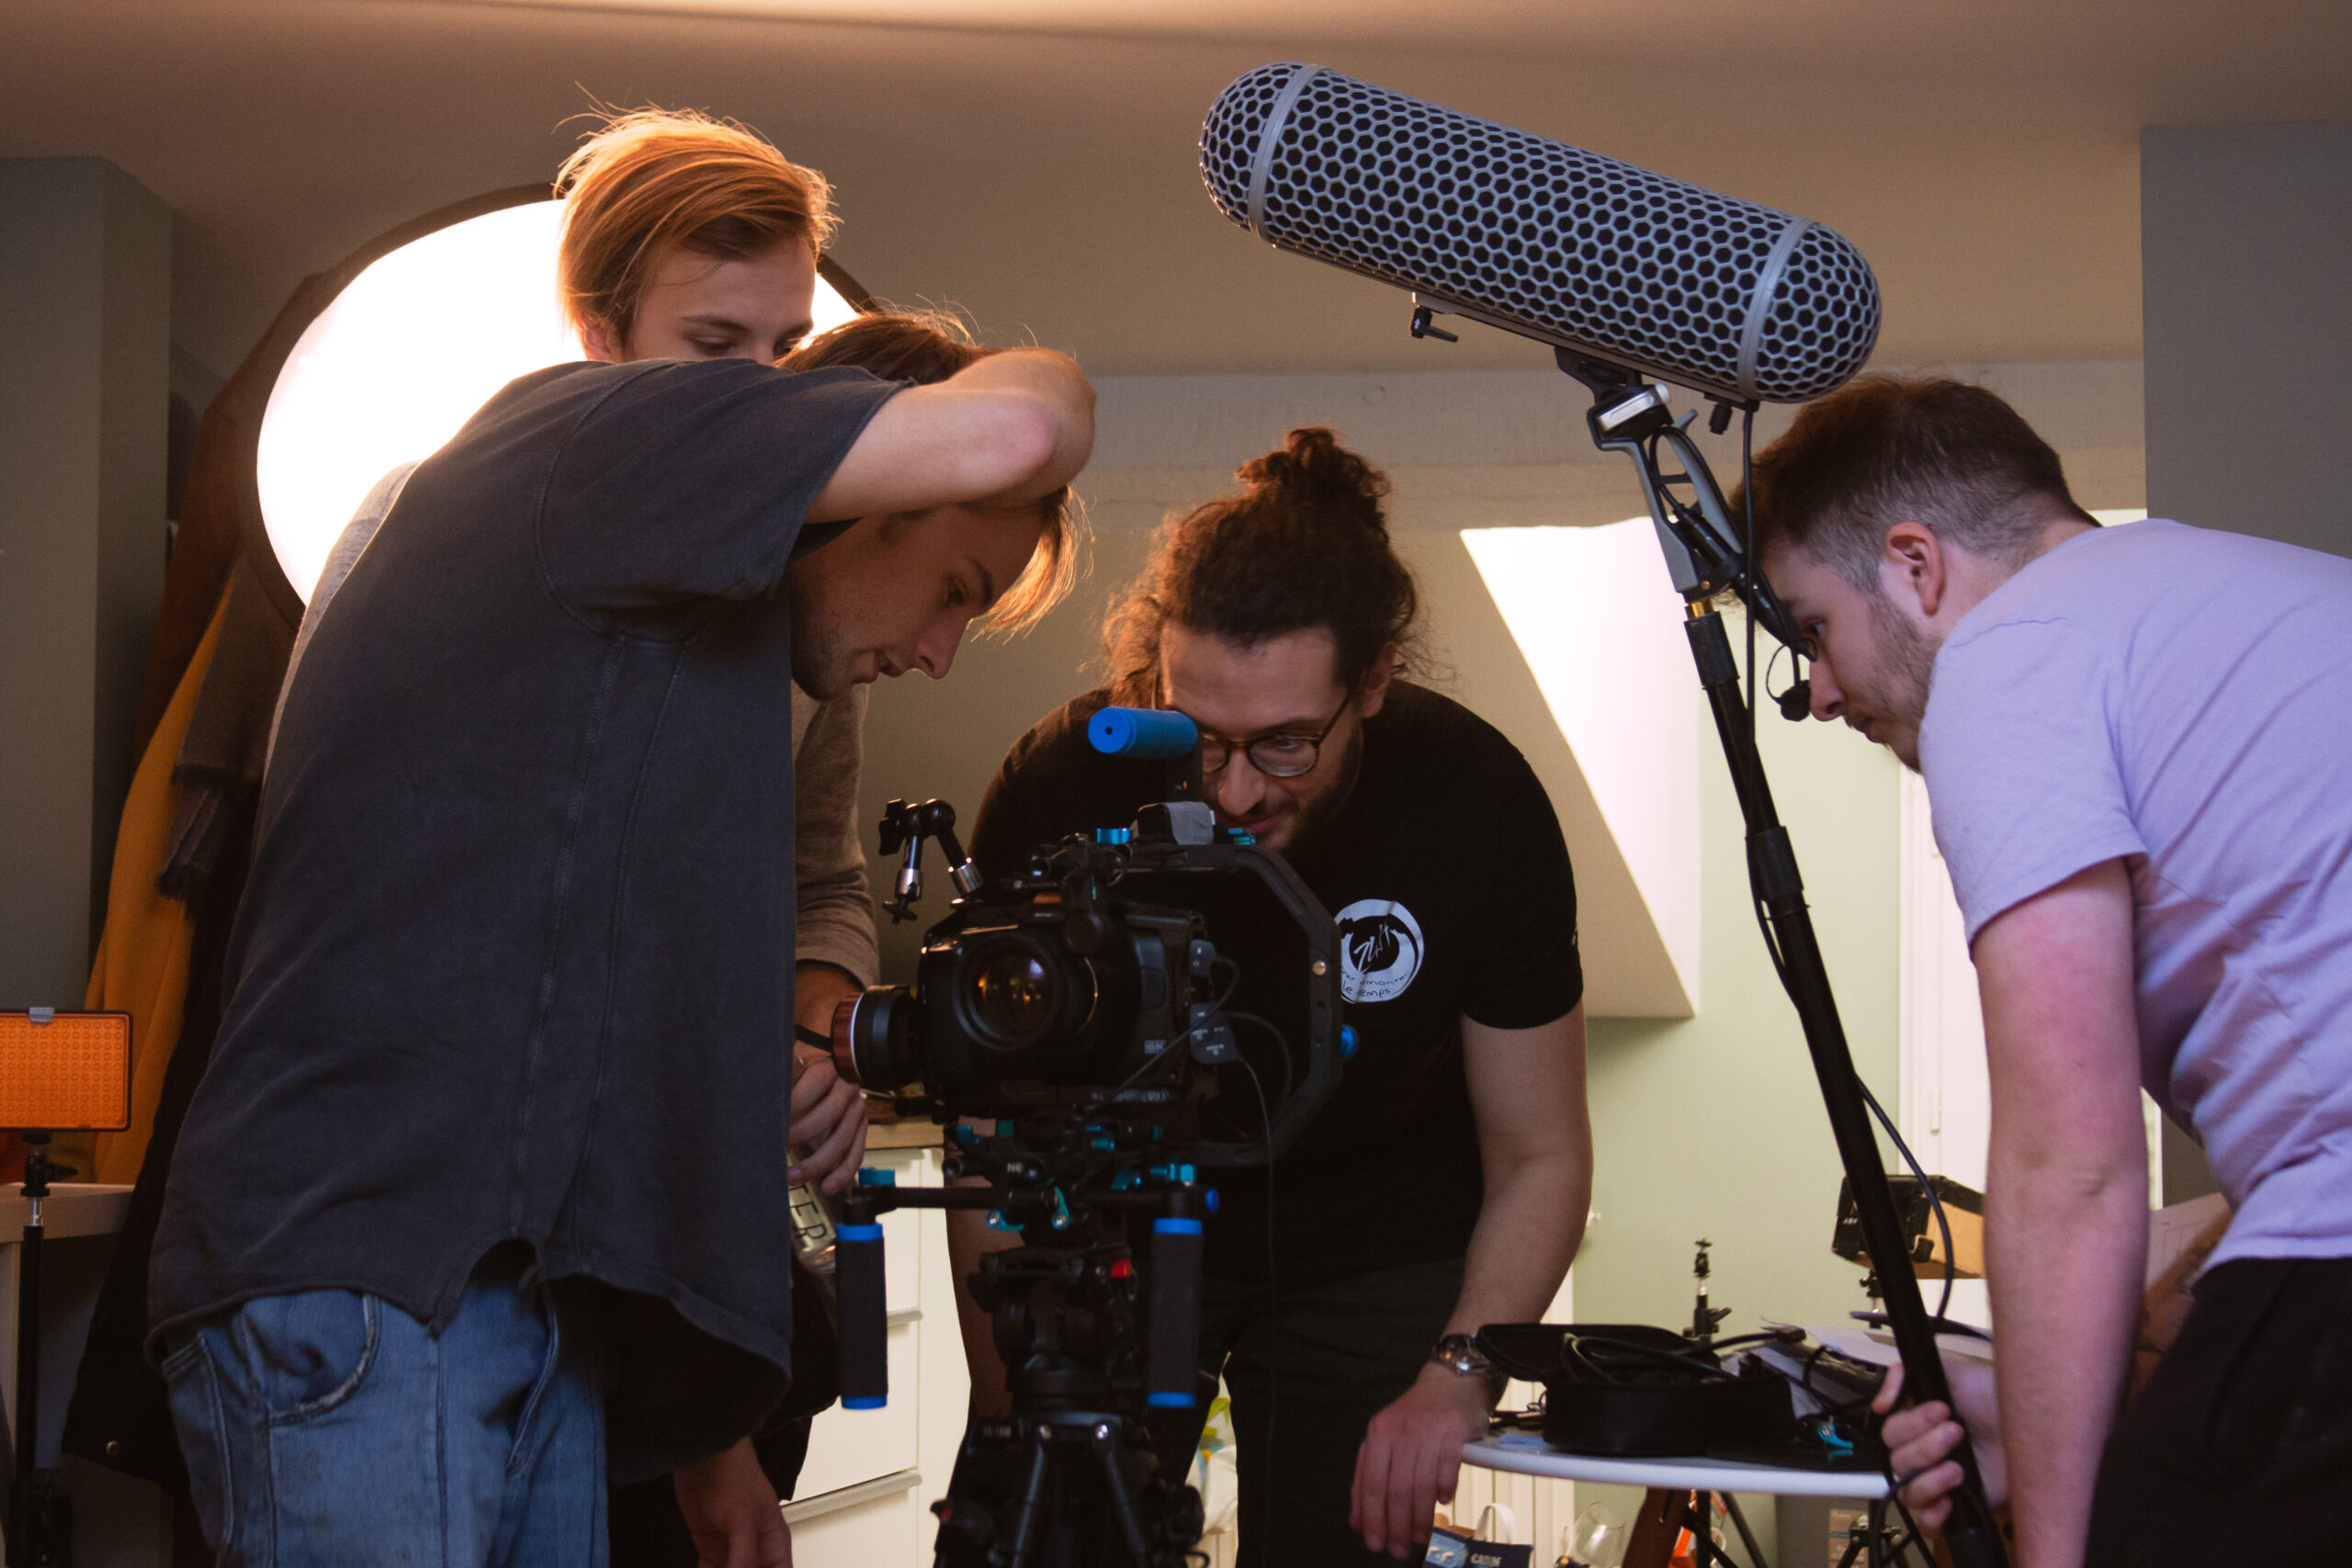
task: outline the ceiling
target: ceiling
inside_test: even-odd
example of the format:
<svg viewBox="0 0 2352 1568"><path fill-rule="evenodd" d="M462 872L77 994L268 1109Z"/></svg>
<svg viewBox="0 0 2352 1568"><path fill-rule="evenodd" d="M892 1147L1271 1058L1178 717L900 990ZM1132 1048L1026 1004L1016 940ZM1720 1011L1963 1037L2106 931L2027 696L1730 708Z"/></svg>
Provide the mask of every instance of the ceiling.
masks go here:
<svg viewBox="0 0 2352 1568"><path fill-rule="evenodd" d="M1302 58L1831 223L1862 246L1886 291L1881 359L1902 363L2133 358L2140 349L2137 130L2144 124L2352 118L2352 8L2336 0L1652 0L1640 6L1575 0L169 0L13 1L0 11L0 156L104 154L161 195L177 212L175 333L183 347L219 371L232 367L294 284L400 220L480 191L549 176L590 99L702 107L745 120L834 180L845 222L835 254L878 295L960 304L991 339L1066 346L1099 373L1467 368L1541 363L1534 347L1474 328L1455 348L1410 342L1400 295L1264 248L1219 218L1202 194L1193 154L1200 116L1226 81L1267 59Z"/></svg>

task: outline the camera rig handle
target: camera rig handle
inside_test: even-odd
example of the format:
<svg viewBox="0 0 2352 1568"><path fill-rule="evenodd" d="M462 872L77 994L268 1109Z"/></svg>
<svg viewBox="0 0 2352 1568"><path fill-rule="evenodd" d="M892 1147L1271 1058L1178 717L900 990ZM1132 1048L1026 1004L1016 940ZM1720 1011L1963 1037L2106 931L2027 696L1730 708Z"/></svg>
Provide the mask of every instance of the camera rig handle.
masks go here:
<svg viewBox="0 0 2352 1568"><path fill-rule="evenodd" d="M967 897L976 894L982 885L982 876L955 833L956 812L948 802L936 798L913 805L902 799L890 799L879 826L879 847L884 854L904 852L893 897L888 907L894 924L915 918L914 903L922 896L922 851L924 839L936 839L956 889Z"/></svg>

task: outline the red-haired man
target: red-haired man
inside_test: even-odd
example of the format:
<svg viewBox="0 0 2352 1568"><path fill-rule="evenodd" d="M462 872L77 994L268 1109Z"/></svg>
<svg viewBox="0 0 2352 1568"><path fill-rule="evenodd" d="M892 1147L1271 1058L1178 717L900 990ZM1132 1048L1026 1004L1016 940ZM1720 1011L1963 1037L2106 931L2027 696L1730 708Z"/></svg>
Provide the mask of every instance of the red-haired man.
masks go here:
<svg viewBox="0 0 2352 1568"><path fill-rule="evenodd" d="M1009 599L1038 612L1063 579L1059 494L1091 445L1091 389L1061 355L1010 351L911 390L845 367L797 374L759 364L806 331L817 247L828 224L822 182L723 126L679 161L633 116L570 172L574 226L630 207L627 175L669 172L732 194L729 210L671 232L668 204L638 246L567 245L566 292L592 350L619 363L560 366L515 381L405 480L310 635L283 706L214 1059L184 1131L153 1262L159 1341L199 1513L223 1562L378 1560L594 1564L605 1560L605 1481L672 1471L700 1553L712 1562L789 1562L774 1492L743 1442L784 1393L790 1344L784 1129L796 830L789 732L775 720L794 688L830 702L886 673L945 674L967 623ZM830 1160L847 1157L849 1096L831 1090Z"/></svg>

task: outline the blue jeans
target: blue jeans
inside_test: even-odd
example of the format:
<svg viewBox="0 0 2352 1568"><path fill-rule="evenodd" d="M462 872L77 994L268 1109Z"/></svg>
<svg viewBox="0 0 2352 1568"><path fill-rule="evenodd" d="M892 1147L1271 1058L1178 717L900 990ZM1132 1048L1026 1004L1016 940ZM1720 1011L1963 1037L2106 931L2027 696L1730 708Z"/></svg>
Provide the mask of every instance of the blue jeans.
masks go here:
<svg viewBox="0 0 2352 1568"><path fill-rule="evenodd" d="M455 1318L439 1333L382 1300L337 1290L259 1298L200 1325L164 1358L163 1370L204 1534L227 1568L306 1568L311 1564L435 1568L604 1568L607 1559L603 1397L589 1325L539 1285L525 1283L528 1258L511 1247L492 1253L472 1276Z"/></svg>

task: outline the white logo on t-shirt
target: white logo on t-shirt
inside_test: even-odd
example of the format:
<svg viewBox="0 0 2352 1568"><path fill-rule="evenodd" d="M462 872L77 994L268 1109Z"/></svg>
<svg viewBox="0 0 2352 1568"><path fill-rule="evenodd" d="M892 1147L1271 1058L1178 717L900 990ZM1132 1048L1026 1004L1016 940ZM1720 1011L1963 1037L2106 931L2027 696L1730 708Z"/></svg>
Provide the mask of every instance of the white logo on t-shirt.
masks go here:
<svg viewBox="0 0 2352 1568"><path fill-rule="evenodd" d="M1341 946L1343 998L1350 1003L1377 1003L1402 996L1418 974L1424 957L1424 940L1417 919L1403 904L1388 899L1363 899L1343 908L1336 917Z"/></svg>

